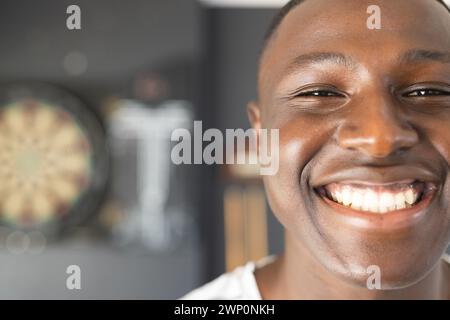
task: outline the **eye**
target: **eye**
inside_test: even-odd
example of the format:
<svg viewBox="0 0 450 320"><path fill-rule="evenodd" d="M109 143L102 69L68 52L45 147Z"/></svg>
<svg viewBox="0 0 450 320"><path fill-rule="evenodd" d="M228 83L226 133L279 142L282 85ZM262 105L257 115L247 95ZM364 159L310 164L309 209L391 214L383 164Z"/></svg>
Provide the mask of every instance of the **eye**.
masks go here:
<svg viewBox="0 0 450 320"><path fill-rule="evenodd" d="M419 89L412 91L408 92L405 96L410 97L419 97L438 96L450 96L450 92L442 90L436 89Z"/></svg>
<svg viewBox="0 0 450 320"><path fill-rule="evenodd" d="M309 90L311 91L298 92L300 93L296 94L297 97L343 97L343 95L339 93L327 90Z"/></svg>

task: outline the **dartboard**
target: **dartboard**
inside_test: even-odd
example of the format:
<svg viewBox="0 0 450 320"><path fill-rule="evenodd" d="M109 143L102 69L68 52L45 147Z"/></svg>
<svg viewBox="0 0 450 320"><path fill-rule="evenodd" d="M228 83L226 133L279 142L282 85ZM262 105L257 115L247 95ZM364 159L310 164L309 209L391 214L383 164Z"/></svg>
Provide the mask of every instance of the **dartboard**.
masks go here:
<svg viewBox="0 0 450 320"><path fill-rule="evenodd" d="M65 221L69 216L85 214L87 202L92 202L90 192L97 191L105 185L94 177L98 167L106 163L99 163L98 138L101 134L100 126L93 128L94 118L90 111L69 94L47 87L39 87L48 94L37 94L36 89L22 91L18 96L14 94L0 107L0 223L20 228L36 228Z"/></svg>

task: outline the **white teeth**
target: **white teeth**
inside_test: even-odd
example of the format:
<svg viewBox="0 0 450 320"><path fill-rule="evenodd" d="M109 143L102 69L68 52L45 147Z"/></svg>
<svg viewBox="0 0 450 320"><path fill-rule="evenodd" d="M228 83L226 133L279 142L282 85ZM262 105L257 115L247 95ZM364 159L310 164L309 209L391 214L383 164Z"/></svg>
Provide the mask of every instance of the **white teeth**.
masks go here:
<svg viewBox="0 0 450 320"><path fill-rule="evenodd" d="M379 213L383 213L382 214L387 212L389 210L385 207L381 207L381 205L378 210Z"/></svg>
<svg viewBox="0 0 450 320"><path fill-rule="evenodd" d="M413 191L410 189L405 192L405 198L407 203L411 205L416 201L416 197L414 195Z"/></svg>
<svg viewBox="0 0 450 320"><path fill-rule="evenodd" d="M367 211L376 212L374 213L378 212L378 197L376 193L372 191L368 191L365 193L364 200L365 204L367 205L368 209Z"/></svg>
<svg viewBox="0 0 450 320"><path fill-rule="evenodd" d="M352 193L349 189L345 188L342 191L342 204L346 206L350 205L352 200Z"/></svg>
<svg viewBox="0 0 450 320"><path fill-rule="evenodd" d="M385 192L380 195L379 208L380 206L380 212L386 212L395 210L395 200L394 196L390 193L387 193Z"/></svg>
<svg viewBox="0 0 450 320"><path fill-rule="evenodd" d="M363 196L361 193L357 192L353 192L352 197L351 207L354 209L355 209L359 210L363 204Z"/></svg>
<svg viewBox="0 0 450 320"><path fill-rule="evenodd" d="M333 199L336 203L337 201L338 203L337 198L335 193L331 193L332 200Z"/></svg>
<svg viewBox="0 0 450 320"><path fill-rule="evenodd" d="M419 196L418 192L411 187L395 192L394 191L390 192L385 191L383 192L377 192L368 188L360 188L347 185L341 186L336 186L329 188L328 190L328 194L334 201L351 208L355 210L366 211L383 214L392 211L404 209L414 204L417 200Z"/></svg>
<svg viewBox="0 0 450 320"><path fill-rule="evenodd" d="M363 196L362 203L361 211L369 211L370 207L369 206L371 202L370 196L368 192L367 192L361 196Z"/></svg>
<svg viewBox="0 0 450 320"><path fill-rule="evenodd" d="M406 204L405 203L406 201L404 193L398 193L397 195L396 193L395 199L396 209L398 210L406 208Z"/></svg>
<svg viewBox="0 0 450 320"><path fill-rule="evenodd" d="M333 194L335 194L337 202L341 203L343 202L343 198L342 193L338 190Z"/></svg>

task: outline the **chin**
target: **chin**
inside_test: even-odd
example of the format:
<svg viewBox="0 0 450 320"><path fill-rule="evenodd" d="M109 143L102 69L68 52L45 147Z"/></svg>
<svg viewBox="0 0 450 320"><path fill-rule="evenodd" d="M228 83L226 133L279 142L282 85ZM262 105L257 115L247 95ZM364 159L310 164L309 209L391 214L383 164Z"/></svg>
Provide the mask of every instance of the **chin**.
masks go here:
<svg viewBox="0 0 450 320"><path fill-rule="evenodd" d="M350 261L337 260L334 255L327 259L326 256L317 257L321 265L331 273L350 285L375 291L380 290L397 290L406 288L416 284L426 277L433 269L440 260L440 254L432 258L432 264L424 259L413 259L406 255L402 257L385 261L383 256L368 259L356 257L349 259ZM377 286L376 277L379 270L379 286Z"/></svg>
<svg viewBox="0 0 450 320"><path fill-rule="evenodd" d="M319 220L315 221L314 227L297 231L298 239L307 250L323 268L351 285L360 287L369 288L368 283L374 286L377 275L380 283L377 289L386 290L402 289L413 285L421 281L440 263L442 255L445 251L449 241L448 226L444 223L438 226L431 222L424 225L419 224L420 228L411 228L392 230L384 232L348 227L350 226L337 225L328 220L324 222Z"/></svg>

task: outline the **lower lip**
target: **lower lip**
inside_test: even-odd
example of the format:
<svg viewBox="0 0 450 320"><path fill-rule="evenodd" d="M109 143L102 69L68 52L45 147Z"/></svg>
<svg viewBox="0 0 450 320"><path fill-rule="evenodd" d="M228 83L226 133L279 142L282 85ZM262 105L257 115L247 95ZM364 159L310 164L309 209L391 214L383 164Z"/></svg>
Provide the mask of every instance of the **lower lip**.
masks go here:
<svg viewBox="0 0 450 320"><path fill-rule="evenodd" d="M318 194L315 192L316 196L320 198L326 205L332 208L334 212L338 213L339 217L354 226L369 229L376 229L389 230L409 227L421 221L426 215L431 204L434 199L437 192L434 190L424 195L421 201L412 207L381 214L354 210L348 207L344 206Z"/></svg>

